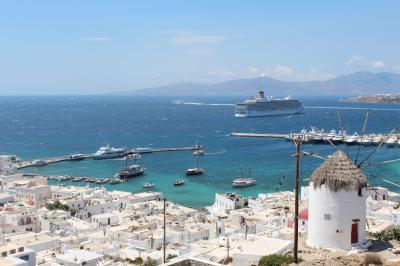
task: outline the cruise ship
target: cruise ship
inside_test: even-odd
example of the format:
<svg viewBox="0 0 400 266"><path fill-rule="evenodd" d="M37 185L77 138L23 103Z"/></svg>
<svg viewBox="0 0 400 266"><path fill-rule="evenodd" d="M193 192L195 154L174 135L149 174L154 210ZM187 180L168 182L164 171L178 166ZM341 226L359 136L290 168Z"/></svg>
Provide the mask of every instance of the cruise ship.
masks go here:
<svg viewBox="0 0 400 266"><path fill-rule="evenodd" d="M101 159L114 158L126 156L127 150L126 148L118 148L110 147L109 145L101 147L93 156L93 159Z"/></svg>
<svg viewBox="0 0 400 266"><path fill-rule="evenodd" d="M241 103L236 104L235 113L235 117L249 117L260 116L283 115L291 115L301 113L304 109L302 105L299 100L293 99L287 97L283 99L265 99L264 95L264 91L260 90L257 98L246 100Z"/></svg>

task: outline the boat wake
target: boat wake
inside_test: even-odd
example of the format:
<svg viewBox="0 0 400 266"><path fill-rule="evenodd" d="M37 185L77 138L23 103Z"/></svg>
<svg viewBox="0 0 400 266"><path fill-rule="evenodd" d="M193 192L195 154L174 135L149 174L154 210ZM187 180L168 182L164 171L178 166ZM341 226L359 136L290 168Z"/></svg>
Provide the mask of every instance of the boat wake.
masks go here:
<svg viewBox="0 0 400 266"><path fill-rule="evenodd" d="M400 161L400 157L399 159L388 160L386 161L378 162L383 164L390 163Z"/></svg>
<svg viewBox="0 0 400 266"><path fill-rule="evenodd" d="M222 154L227 152L227 150L222 150L222 151L210 153L205 153L205 155L215 155Z"/></svg>
<svg viewBox="0 0 400 266"><path fill-rule="evenodd" d="M235 106L235 104L231 104L227 103L229 104L221 103L206 103L190 102L186 102L188 103L183 103L183 105L194 105L209 106Z"/></svg>

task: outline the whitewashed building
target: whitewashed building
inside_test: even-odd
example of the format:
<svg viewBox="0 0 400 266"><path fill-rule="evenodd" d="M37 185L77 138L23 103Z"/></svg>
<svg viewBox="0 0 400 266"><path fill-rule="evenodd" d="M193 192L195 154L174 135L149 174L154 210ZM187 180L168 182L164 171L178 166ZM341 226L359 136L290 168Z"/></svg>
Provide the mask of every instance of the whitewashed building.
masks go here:
<svg viewBox="0 0 400 266"><path fill-rule="evenodd" d="M359 168L349 159L345 153L341 151L337 151L318 168L314 172L310 178L310 185L308 193L309 204L308 223L308 235L307 244L311 246L344 250L350 250L355 246L361 246L365 244L366 218L366 180L365 176Z"/></svg>

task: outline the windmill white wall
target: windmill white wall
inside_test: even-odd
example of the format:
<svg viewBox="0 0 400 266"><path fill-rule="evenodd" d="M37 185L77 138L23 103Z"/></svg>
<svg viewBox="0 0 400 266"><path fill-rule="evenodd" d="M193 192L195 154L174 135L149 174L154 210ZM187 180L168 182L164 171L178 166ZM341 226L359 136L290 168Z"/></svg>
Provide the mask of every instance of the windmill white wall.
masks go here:
<svg viewBox="0 0 400 266"><path fill-rule="evenodd" d="M361 244L365 242L366 210L366 199L367 193L363 187L361 197L356 189L348 191L342 189L337 192L332 191L324 185L316 188L310 183L308 198L309 200L309 212L307 245L328 248L347 250L352 249L351 239L353 223L357 222L357 230L358 240L356 244Z"/></svg>

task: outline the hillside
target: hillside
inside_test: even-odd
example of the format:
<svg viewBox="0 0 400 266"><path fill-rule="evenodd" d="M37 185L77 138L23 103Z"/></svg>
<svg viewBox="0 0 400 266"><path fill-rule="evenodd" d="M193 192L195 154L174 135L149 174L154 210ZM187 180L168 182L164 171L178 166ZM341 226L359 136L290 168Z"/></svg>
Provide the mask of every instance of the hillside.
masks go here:
<svg viewBox="0 0 400 266"><path fill-rule="evenodd" d="M351 74L343 75L324 81L292 82L283 81L267 77L263 77L251 79L239 79L213 84L187 83L180 83L164 86L140 89L129 91L119 93L122 94L147 95L164 95L162 96L173 95L252 95L260 89L264 89L267 95L345 95L353 96L354 95L371 95L381 93L395 93L400 91L400 74L382 72L384 73L358 72Z"/></svg>

